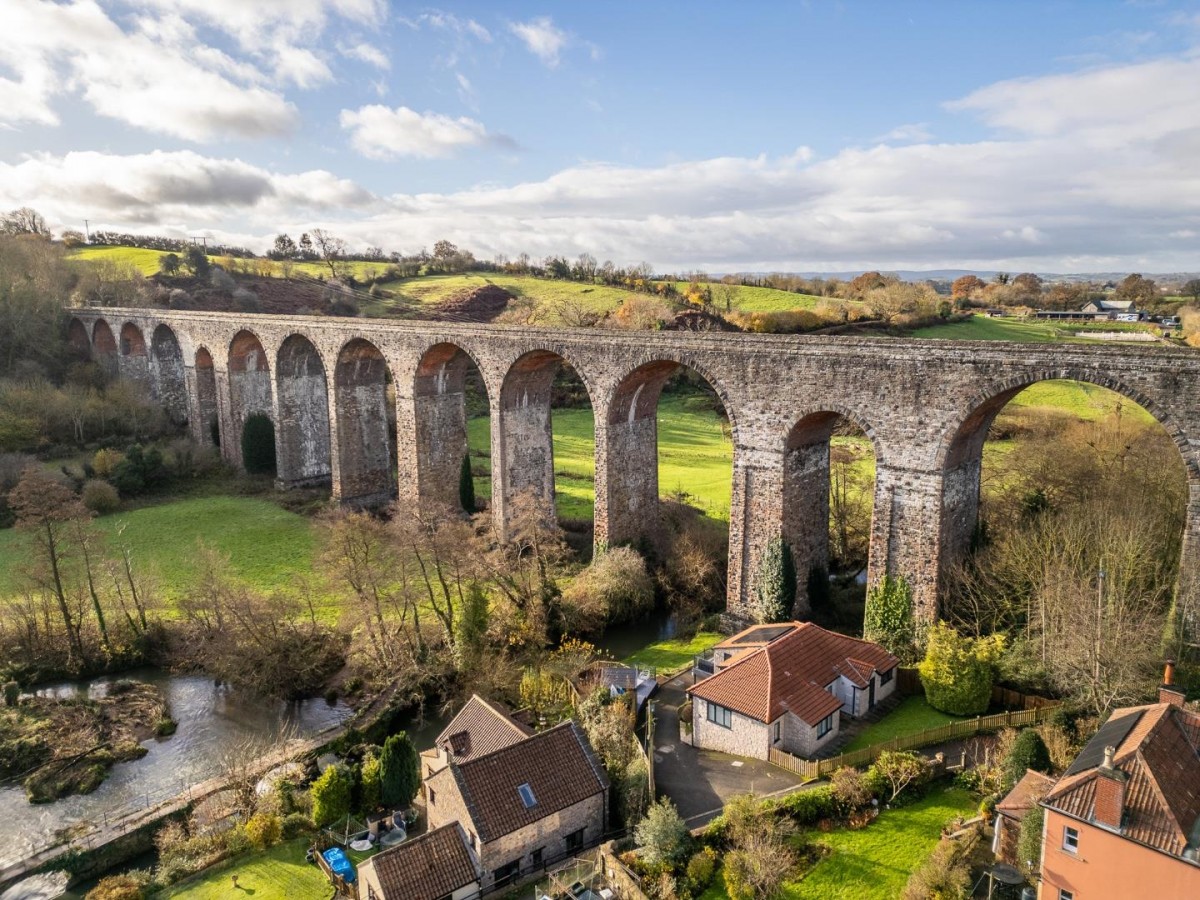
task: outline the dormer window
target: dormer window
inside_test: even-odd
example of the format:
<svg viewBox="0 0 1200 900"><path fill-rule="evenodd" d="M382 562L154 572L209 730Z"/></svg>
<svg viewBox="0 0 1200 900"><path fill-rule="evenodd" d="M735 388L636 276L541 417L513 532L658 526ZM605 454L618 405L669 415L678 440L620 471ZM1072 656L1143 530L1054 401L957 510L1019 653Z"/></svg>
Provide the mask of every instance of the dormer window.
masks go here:
<svg viewBox="0 0 1200 900"><path fill-rule="evenodd" d="M524 783L518 786L518 793L526 809L531 808L535 806L537 802L531 787L528 783Z"/></svg>

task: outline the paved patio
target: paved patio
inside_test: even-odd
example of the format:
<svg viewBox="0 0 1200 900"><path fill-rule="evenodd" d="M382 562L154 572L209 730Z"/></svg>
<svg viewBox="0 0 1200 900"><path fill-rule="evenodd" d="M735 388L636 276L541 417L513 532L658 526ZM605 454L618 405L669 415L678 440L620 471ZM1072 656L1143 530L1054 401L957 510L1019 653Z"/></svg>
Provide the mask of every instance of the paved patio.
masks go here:
<svg viewBox="0 0 1200 900"><path fill-rule="evenodd" d="M799 777L760 760L742 758L696 748L680 743L677 708L686 698L685 689L693 683L690 673L662 683L654 700L655 725L654 744L655 779L658 795L670 797L690 827L698 827L719 814L726 799L737 794L752 792L761 796L794 789L802 784Z"/></svg>

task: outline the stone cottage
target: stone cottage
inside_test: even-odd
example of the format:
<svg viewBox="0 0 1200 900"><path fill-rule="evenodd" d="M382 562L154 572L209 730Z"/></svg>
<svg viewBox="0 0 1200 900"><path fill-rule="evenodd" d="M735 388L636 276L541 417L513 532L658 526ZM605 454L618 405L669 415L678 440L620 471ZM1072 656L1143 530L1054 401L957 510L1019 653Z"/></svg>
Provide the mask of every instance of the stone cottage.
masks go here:
<svg viewBox="0 0 1200 900"><path fill-rule="evenodd" d="M862 716L895 690L898 659L875 643L831 632L805 621L751 627L714 647L715 673L687 690L693 701L693 742L696 747L767 760L771 748L808 758L834 739L839 731L841 715Z"/></svg>

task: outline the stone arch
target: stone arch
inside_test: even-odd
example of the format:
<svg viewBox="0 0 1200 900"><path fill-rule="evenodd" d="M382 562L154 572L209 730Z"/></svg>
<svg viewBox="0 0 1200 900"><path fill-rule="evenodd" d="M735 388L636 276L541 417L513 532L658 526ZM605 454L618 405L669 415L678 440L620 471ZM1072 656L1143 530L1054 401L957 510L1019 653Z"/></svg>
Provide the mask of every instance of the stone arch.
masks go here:
<svg viewBox="0 0 1200 900"><path fill-rule="evenodd" d="M966 556L977 525L982 467L983 447L992 424L999 413L1018 393L1035 384L1046 381L1066 380L1090 384L1108 389L1143 407L1169 435L1180 453L1191 495L1200 494L1200 463L1180 424L1152 397L1111 375L1092 369L1061 368L1027 371L978 393L963 407L963 414L945 430L939 443L935 463L942 476L942 501L938 561L939 584L943 584L948 568ZM1185 536L1185 555L1196 552L1200 547L1189 547ZM1194 565L1185 559L1181 563L1181 571Z"/></svg>
<svg viewBox="0 0 1200 900"><path fill-rule="evenodd" d="M152 333L150 348L150 370L152 391L162 404L170 419L177 425L187 424L188 414L185 375L182 349L175 333L167 324L159 324Z"/></svg>
<svg viewBox="0 0 1200 900"><path fill-rule="evenodd" d="M366 506L386 504L396 497L396 431L394 423L395 404L388 397L393 388L390 369L383 354L376 345L363 338L353 338L341 347L335 369L335 407L337 448L333 487L335 495L344 503Z"/></svg>
<svg viewBox="0 0 1200 900"><path fill-rule="evenodd" d="M412 385L417 497L422 506L434 509L456 509L460 506L459 485L462 461L469 453L466 398L468 377L474 371L490 405L490 398L477 358L458 344L443 342L429 347L422 353L414 373Z"/></svg>
<svg viewBox="0 0 1200 900"><path fill-rule="evenodd" d="M276 357L276 381L279 427L277 439L280 450L277 462L279 482L295 486L330 483L332 468L327 376L319 351L308 338L300 334L292 334L282 342Z"/></svg>
<svg viewBox="0 0 1200 900"><path fill-rule="evenodd" d="M67 331L67 342L71 351L78 360L85 361L91 359L91 340L86 326L78 318L72 317L69 321Z"/></svg>
<svg viewBox="0 0 1200 900"><path fill-rule="evenodd" d="M252 415L263 414L275 421L273 389L269 361L259 337L252 330L239 330L230 343L228 353L228 371L231 431L228 435L222 434L222 444L227 458L235 461L239 466L243 465L241 442L247 419Z"/></svg>
<svg viewBox="0 0 1200 900"><path fill-rule="evenodd" d="M223 444L220 426L216 378L213 358L207 347L201 346L195 351L194 362L196 388L196 407L199 415L193 427L193 434L198 443L210 442L219 447Z"/></svg>
<svg viewBox="0 0 1200 900"><path fill-rule="evenodd" d="M524 353L511 364L502 381L493 421L493 468L499 477L493 477L493 503L504 523L512 516L512 504L521 495L530 495L549 518L555 516L555 470L553 449L552 396L555 379L564 365L575 372L583 384L591 408L595 410L594 395L584 374L562 352L546 349L534 349Z"/></svg>
<svg viewBox="0 0 1200 900"><path fill-rule="evenodd" d="M597 496L597 510L604 506L606 540L613 544L641 539L652 534L657 525L659 508L657 411L662 390L670 378L685 367L701 377L716 394L729 420L735 452L738 444L738 422L736 409L723 382L704 367L687 358L664 356L637 365L618 379L606 405L605 437L602 460L598 458L597 469L604 468L603 497ZM731 521L731 546L735 537Z"/></svg>
<svg viewBox="0 0 1200 900"><path fill-rule="evenodd" d="M820 408L801 414L793 424L784 441L782 517L782 536L793 555L797 578L797 612L807 611L812 606L807 587L810 576L823 577L828 574L830 559L829 549L831 472L831 443L834 432L842 423L848 423L864 434L870 443L874 457L879 459L879 445L874 428L856 412L841 405L824 403Z"/></svg>
<svg viewBox="0 0 1200 900"><path fill-rule="evenodd" d="M101 318L95 321L92 332L92 352L94 358L109 376L117 376L119 371L118 352L117 343L113 331L105 319Z"/></svg>
<svg viewBox="0 0 1200 900"><path fill-rule="evenodd" d="M120 329L118 345L119 349L118 366L120 376L140 384L153 391L146 340L140 327L131 321L126 321Z"/></svg>

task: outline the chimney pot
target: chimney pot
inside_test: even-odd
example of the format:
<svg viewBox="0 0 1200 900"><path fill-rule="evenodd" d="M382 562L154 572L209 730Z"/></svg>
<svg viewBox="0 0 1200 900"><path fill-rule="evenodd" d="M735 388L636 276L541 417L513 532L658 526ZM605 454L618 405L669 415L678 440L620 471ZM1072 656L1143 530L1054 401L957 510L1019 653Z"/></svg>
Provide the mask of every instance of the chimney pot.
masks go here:
<svg viewBox="0 0 1200 900"><path fill-rule="evenodd" d="M1172 659L1166 659L1164 667L1163 686L1174 686L1174 675L1175 661Z"/></svg>

